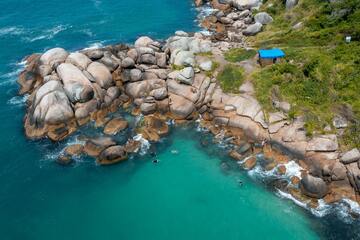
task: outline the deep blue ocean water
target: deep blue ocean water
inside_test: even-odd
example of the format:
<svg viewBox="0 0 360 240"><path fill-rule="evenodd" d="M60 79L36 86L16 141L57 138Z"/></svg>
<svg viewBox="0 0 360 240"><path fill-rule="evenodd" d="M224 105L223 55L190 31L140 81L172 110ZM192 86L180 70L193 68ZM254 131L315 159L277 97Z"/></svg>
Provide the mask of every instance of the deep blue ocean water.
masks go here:
<svg viewBox="0 0 360 240"><path fill-rule="evenodd" d="M359 226L357 222L344 222L333 213L321 218L315 216L288 200L280 198L260 180L241 170L214 144L205 147L198 143L204 135L196 132L194 126L173 128L170 135L156 146L160 163L154 166L149 156L136 157L122 164L110 167L98 167L93 159L83 158L70 167L59 166L54 161L61 147L74 140L75 136L64 143L54 144L46 140L30 141L24 138L22 123L25 107L23 97L17 96L16 78L22 66L21 61L24 56L58 46L71 50L92 46L123 42L132 43L138 36L147 35L163 40L176 30L198 31L196 20L197 11L193 8L191 0L141 0L137 1L115 0L74 0L70 1L40 0L0 0L0 209L0 239L8 240L77 239L285 239L359 239ZM81 131L90 133L86 127ZM239 186L239 179L244 185Z"/></svg>

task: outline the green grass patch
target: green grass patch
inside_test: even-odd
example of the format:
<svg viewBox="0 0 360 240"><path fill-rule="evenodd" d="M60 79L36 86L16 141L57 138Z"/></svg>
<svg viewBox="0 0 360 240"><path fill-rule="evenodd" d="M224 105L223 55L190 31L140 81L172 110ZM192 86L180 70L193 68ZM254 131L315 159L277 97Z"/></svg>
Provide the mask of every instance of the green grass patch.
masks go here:
<svg viewBox="0 0 360 240"><path fill-rule="evenodd" d="M324 133L325 126L332 125L332 119L337 114L344 116L348 119L350 125L340 140L347 147L360 147L360 42L360 0L329 1L315 0L301 0L296 7L290 10L285 10L284 1L280 0L267 0L261 7L260 11L265 11L271 14L274 19L273 23L265 26L264 31L253 37L249 37L249 44L257 48L281 47L285 52L287 57L281 63L263 68L256 72L253 77L257 98L267 111L275 111L271 103L275 98L290 102L292 106L292 116L302 115L305 119L305 127L309 137L314 133ZM300 29L293 29L293 25L300 22L304 23ZM352 43L345 44L345 36L352 36Z"/></svg>
<svg viewBox="0 0 360 240"><path fill-rule="evenodd" d="M224 68L222 72L221 71L217 77L217 78L223 91L229 93L239 93L239 89L242 84L244 80L244 70L240 67L231 64L227 64Z"/></svg>
<svg viewBox="0 0 360 240"><path fill-rule="evenodd" d="M179 71L184 69L185 67L186 66L181 66L173 64L171 64L171 69L175 71Z"/></svg>
<svg viewBox="0 0 360 240"><path fill-rule="evenodd" d="M195 53L196 56L200 56L209 57L213 56L213 54L210 50L209 52L205 52Z"/></svg>
<svg viewBox="0 0 360 240"><path fill-rule="evenodd" d="M234 48L232 49L231 49L225 53L225 59L230 62L238 62L246 60L252 58L256 55L257 52L254 50L248 50L241 48Z"/></svg>

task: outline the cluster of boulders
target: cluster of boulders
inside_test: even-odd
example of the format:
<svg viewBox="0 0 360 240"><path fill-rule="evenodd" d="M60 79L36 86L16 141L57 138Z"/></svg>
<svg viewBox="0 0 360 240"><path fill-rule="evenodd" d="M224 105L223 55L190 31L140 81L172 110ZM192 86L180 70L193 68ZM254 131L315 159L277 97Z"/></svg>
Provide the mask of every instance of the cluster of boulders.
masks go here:
<svg viewBox="0 0 360 240"><path fill-rule="evenodd" d="M203 27L213 32L213 39L221 41L239 42L243 42L244 36L251 36L255 35L261 31L264 25L271 23L273 19L268 13L264 12L260 12L254 15L251 10L260 6L260 1L256 0L248 1L216 1L210 1L211 4L216 11L213 12L202 21L201 24Z"/></svg>
<svg viewBox="0 0 360 240"><path fill-rule="evenodd" d="M34 54L27 58L27 68L21 73L18 81L21 87L20 94L29 94L27 102L27 112L24 119L25 131L27 137L34 139L47 137L54 141L61 141L73 133L81 126L92 120L96 127L104 127L103 131L107 138L95 141L90 138L82 149L78 147L75 154L73 148L67 149L61 157L61 162L65 163L74 156L85 153L91 156L97 157L99 163L104 164L114 163L124 159L128 151L126 146L118 146L114 140L110 141L111 136L117 134L127 128L128 124L123 118L108 118L109 113L117 111L120 106L128 106L131 101L137 109L133 114L140 113L147 115L158 113L164 114L170 113L178 119L187 119L191 117L197 108L201 108L204 99L210 100L210 96L206 95L211 80L203 74L195 76L195 72L200 73L200 67L210 72L212 64L211 60L202 58L198 60L196 54L211 51L211 42L207 40L200 34L190 35L179 30L175 35L162 43L153 40L148 37L141 37L135 42L134 46L116 45L98 49L87 49L71 53L61 48L51 49L42 54ZM146 125L137 131L150 140L156 141L168 131L165 119L151 118L144 121Z"/></svg>

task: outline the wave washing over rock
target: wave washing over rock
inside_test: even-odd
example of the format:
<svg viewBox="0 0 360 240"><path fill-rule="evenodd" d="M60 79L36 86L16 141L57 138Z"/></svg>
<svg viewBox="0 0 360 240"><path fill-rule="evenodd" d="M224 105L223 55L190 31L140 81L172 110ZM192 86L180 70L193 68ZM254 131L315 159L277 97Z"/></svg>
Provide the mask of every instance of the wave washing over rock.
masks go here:
<svg viewBox="0 0 360 240"><path fill-rule="evenodd" d="M263 109L255 97L251 82L245 82L241 87L241 93L237 95L224 93L215 77L225 65L224 51L234 47L246 47L245 40L246 36L256 34L261 27L255 20L251 10L259 4L258 0L251 4L242 4L242 1L231 1L230 5L212 1L213 11L206 10L201 23L211 34L177 32L165 41L157 41L145 36L141 37L132 45L117 44L103 47L97 45L75 52L69 52L61 48L51 49L42 54L34 54L26 58L27 64L25 70L19 75L20 95L29 94L24 122L26 137L33 139L48 138L55 142L62 141L90 123L104 129L100 136L88 137L66 147L57 158L58 162L65 165L69 164L78 156L85 155L95 158L99 165L108 165L125 161L134 154L143 154L150 149L149 143L160 141L169 131L168 120L173 121L177 124L198 120L201 127L213 133L218 142L229 155L251 174L265 178L273 178L284 180L279 182L279 194L295 201L300 205L311 209L315 213L320 216L329 209L327 204L334 204L334 209L346 202L351 216L355 216L358 208L360 181L359 183L360 170L358 164L357 152L341 154L336 135L324 135L308 138L305 133L303 118L290 119L288 113L290 106L285 102L279 102L279 111L272 113L266 118ZM124 116L112 117L119 109L125 109L136 116L142 115L133 127ZM130 128L126 141L116 139L116 136ZM55 34L62 29L56 29L48 34ZM220 65L215 67L215 61ZM206 146L205 140L201 143Z"/></svg>

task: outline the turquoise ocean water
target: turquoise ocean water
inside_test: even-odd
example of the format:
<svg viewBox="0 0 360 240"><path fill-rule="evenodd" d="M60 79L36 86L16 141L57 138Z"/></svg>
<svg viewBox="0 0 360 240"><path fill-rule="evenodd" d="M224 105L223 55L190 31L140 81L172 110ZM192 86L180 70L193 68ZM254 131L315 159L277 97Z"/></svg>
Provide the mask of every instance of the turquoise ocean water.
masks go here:
<svg viewBox="0 0 360 240"><path fill-rule="evenodd" d="M71 51L95 45L103 45L120 42L133 42L138 36L149 35L158 39L164 39L178 29L193 31L199 30L195 21L197 13L190 0L151 0L128 1L122 0L74 0L70 1L40 0L0 0L0 209L0 239L8 240L77 239L285 239L359 239L359 223L343 221L336 212L318 218L288 200L278 197L265 181L242 171L222 152L220 147L214 144L203 147L200 143L201 138L210 136L196 132L194 126L172 128L170 135L156 146L160 163L154 166L149 155L136 157L122 164L109 167L97 167L93 160L85 158L70 167L60 166L53 162L61 148L74 138L64 143L54 144L47 141L29 141L23 136L22 120L25 108L24 98L17 95L16 77L20 70L22 57L35 52L42 52L50 47L61 46ZM86 127L83 132L90 132Z"/></svg>

